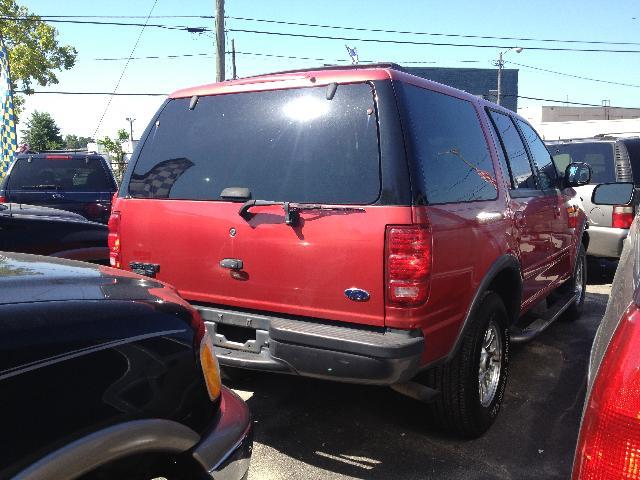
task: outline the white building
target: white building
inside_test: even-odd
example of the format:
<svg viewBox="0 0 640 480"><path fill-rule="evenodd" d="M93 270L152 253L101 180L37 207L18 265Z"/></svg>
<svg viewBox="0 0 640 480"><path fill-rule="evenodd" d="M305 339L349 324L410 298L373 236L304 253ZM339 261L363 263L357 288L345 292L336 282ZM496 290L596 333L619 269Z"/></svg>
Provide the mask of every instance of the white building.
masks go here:
<svg viewBox="0 0 640 480"><path fill-rule="evenodd" d="M598 107L534 106L519 109L518 113L532 124L544 140L549 140L592 137L598 135L627 136L640 136L640 109L611 107L606 106Z"/></svg>
<svg viewBox="0 0 640 480"><path fill-rule="evenodd" d="M518 109L518 113L532 123L560 122L577 121L602 120L635 119L640 117L640 108L625 108L605 106L597 107L554 106L530 106Z"/></svg>

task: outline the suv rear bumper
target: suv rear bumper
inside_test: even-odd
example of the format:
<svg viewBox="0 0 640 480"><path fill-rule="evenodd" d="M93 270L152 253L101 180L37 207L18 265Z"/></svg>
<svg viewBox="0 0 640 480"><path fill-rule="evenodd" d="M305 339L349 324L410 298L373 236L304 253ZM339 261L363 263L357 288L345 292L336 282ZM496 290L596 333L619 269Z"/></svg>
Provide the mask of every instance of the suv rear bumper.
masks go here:
<svg viewBox="0 0 640 480"><path fill-rule="evenodd" d="M628 234L628 229L594 226L590 225L588 229L589 237L589 246L587 251L587 255L598 257L602 257L619 258L623 248L623 243Z"/></svg>
<svg viewBox="0 0 640 480"><path fill-rule="evenodd" d="M206 323L209 334L213 338L219 362L224 366L279 372L353 383L388 385L407 381L417 373L424 348L424 339L420 330L400 330L378 329L352 324L339 324L317 321L290 319L195 305ZM250 329L251 338L243 343L229 341L222 332L225 325Z"/></svg>

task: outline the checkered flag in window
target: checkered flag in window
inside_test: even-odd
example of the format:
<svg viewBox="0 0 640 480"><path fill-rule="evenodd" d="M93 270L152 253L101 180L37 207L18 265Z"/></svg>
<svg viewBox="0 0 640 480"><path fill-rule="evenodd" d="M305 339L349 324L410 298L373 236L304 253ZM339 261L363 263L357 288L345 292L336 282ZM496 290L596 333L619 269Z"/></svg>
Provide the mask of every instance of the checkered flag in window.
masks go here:
<svg viewBox="0 0 640 480"><path fill-rule="evenodd" d="M157 164L147 173L140 175L133 174L130 181L130 192L134 197L143 198L169 198L171 190L178 179L190 168L195 164L186 158L176 158L163 161Z"/></svg>

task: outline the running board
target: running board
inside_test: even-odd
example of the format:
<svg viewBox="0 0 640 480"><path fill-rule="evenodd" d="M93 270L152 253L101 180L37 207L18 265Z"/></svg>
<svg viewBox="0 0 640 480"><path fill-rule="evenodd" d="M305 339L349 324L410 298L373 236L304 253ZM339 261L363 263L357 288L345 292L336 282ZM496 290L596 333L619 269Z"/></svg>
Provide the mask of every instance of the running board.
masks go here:
<svg viewBox="0 0 640 480"><path fill-rule="evenodd" d="M576 299L576 294L569 294L558 299L552 306L547 309L544 316L535 320L522 329L514 325L510 330L510 341L513 343L522 343L530 341L549 327Z"/></svg>

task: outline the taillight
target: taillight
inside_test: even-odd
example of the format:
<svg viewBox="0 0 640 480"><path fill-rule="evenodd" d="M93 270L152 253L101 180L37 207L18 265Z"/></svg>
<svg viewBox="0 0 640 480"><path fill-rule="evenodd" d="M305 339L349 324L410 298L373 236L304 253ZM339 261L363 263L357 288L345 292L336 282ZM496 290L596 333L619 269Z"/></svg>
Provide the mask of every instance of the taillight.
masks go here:
<svg viewBox="0 0 640 480"><path fill-rule="evenodd" d="M427 301L429 290L429 280L431 269L431 232L427 226L407 225L405 226L386 226L386 279L387 301L390 306L413 307L422 304Z"/></svg>
<svg viewBox="0 0 640 480"><path fill-rule="evenodd" d="M577 228L578 225L577 225L579 213L580 210L579 207L572 205L567 208L568 220L568 227L571 228Z"/></svg>
<svg viewBox="0 0 640 480"><path fill-rule="evenodd" d="M49 155L45 155L45 159L54 160L71 160L73 156L69 155L57 154L47 154Z"/></svg>
<svg viewBox="0 0 640 480"><path fill-rule="evenodd" d="M122 268L121 261L120 227L120 223L121 219L120 212L112 212L108 222L108 244L110 259L110 265L115 268Z"/></svg>
<svg viewBox="0 0 640 480"><path fill-rule="evenodd" d="M6 203L6 197L2 195L0 195L0 203Z"/></svg>
<svg viewBox="0 0 640 480"><path fill-rule="evenodd" d="M640 479L640 310L634 305L627 310L608 347L599 369L585 410L576 453L573 476L573 480L606 480Z"/></svg>
<svg viewBox="0 0 640 480"><path fill-rule="evenodd" d="M612 226L615 228L629 229L633 221L634 215L634 210L632 206L614 206L612 216Z"/></svg>

